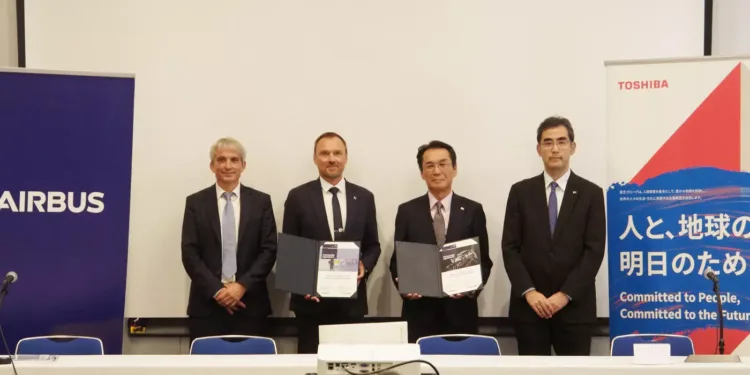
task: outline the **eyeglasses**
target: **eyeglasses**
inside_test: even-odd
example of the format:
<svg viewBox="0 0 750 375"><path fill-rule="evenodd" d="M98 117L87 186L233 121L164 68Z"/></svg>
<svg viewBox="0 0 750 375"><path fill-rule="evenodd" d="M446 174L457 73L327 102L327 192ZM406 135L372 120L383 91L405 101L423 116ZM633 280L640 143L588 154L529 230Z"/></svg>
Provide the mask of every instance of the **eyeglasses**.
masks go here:
<svg viewBox="0 0 750 375"><path fill-rule="evenodd" d="M571 142L567 139L561 139L556 141L550 140L544 140L542 143L542 147L547 149L551 149L552 148L557 144L558 148L563 149L569 147Z"/></svg>
<svg viewBox="0 0 750 375"><path fill-rule="evenodd" d="M452 166L452 164L447 162L440 162L442 163L435 164L429 163L425 165L423 169L427 171L434 171L436 167L440 169L440 170L444 170Z"/></svg>

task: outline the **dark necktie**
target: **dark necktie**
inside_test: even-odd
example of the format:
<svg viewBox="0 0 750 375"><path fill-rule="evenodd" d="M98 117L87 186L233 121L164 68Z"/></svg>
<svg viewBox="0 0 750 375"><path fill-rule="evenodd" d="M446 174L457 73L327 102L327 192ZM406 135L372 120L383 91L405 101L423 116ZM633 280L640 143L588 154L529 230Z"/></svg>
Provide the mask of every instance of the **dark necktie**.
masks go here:
<svg viewBox="0 0 750 375"><path fill-rule="evenodd" d="M550 191L548 209L549 218L549 222L551 234L554 234L557 220L557 210L558 206L557 197L556 193L557 183L553 181L550 185Z"/></svg>
<svg viewBox="0 0 750 375"><path fill-rule="evenodd" d="M334 229L333 227L334 235L333 241L339 241L343 235L343 223L340 204L337 195L340 190L336 187L332 187L328 190L333 194L332 201L333 219Z"/></svg>
<svg viewBox="0 0 750 375"><path fill-rule="evenodd" d="M439 248L441 248L445 244L446 238L446 233L445 220L442 211L442 204L438 201L435 205L436 209L436 213L433 219L433 227L436 237L436 241Z"/></svg>

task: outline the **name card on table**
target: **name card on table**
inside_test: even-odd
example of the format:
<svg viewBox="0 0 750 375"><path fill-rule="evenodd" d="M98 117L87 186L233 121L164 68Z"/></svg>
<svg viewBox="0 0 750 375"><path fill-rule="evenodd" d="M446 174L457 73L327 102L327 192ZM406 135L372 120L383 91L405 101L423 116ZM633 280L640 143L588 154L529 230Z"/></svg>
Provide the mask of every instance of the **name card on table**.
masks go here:
<svg viewBox="0 0 750 375"><path fill-rule="evenodd" d="M634 356L633 361L634 364L649 365L656 365L671 364L671 348L670 344L664 343L636 343L633 347L633 352Z"/></svg>

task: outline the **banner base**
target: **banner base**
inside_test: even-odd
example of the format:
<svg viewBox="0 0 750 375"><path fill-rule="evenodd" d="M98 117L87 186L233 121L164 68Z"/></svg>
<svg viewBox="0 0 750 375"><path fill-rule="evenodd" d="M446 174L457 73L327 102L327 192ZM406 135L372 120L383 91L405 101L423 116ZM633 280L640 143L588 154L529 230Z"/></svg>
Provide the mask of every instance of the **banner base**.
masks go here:
<svg viewBox="0 0 750 375"><path fill-rule="evenodd" d="M742 361L738 355L689 355L684 362L689 363L741 363Z"/></svg>

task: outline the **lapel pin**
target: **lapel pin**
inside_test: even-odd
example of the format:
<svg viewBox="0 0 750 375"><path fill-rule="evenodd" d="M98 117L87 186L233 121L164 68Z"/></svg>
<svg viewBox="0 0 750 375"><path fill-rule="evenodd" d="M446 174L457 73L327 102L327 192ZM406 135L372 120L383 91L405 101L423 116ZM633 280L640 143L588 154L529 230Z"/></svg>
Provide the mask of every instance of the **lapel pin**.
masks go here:
<svg viewBox="0 0 750 375"><path fill-rule="evenodd" d="M358 198L355 196L353 196L353 199L355 200Z"/></svg>
<svg viewBox="0 0 750 375"><path fill-rule="evenodd" d="M461 210L465 210L464 209L463 205L462 207L460 207Z"/></svg>
<svg viewBox="0 0 750 375"><path fill-rule="evenodd" d="M572 191L572 194L577 194L577 191Z"/></svg>

